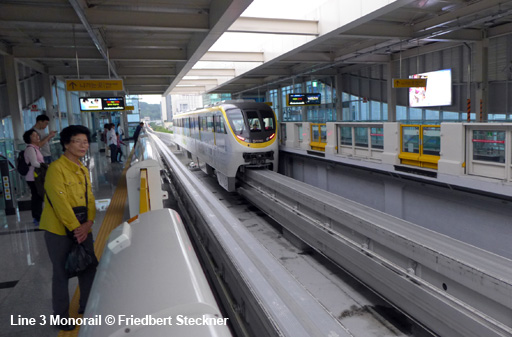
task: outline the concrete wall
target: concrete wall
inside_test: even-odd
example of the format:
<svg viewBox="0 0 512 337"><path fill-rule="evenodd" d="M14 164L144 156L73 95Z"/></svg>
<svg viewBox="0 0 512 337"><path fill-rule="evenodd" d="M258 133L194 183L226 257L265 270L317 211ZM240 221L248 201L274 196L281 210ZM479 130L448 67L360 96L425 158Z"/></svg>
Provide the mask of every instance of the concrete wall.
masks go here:
<svg viewBox="0 0 512 337"><path fill-rule="evenodd" d="M463 191L453 190L443 186L438 186L409 179L405 179L395 175L378 173L354 167L329 162L325 160L280 151L280 172L288 176L408 221L459 240L508 258L512 259L512 212L511 201L494 198Z"/></svg>

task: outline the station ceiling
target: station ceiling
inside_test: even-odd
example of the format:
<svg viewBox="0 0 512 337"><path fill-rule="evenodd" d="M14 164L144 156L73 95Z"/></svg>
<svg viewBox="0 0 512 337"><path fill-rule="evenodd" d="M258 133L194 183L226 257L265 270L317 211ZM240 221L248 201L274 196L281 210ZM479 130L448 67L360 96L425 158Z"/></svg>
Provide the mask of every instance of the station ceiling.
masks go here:
<svg viewBox="0 0 512 337"><path fill-rule="evenodd" d="M352 22L326 32L322 32L322 22L315 20L289 20L239 17L253 0L0 0L0 54L12 55L20 61L41 72L64 79L98 79L123 78L126 94L189 94L212 93L253 94L261 90L288 84L302 76L313 76L317 78L350 71L369 64L382 64L395 60L507 34L512 33L512 0L398 0ZM230 51L209 50L225 32L279 35L310 36L309 41L280 55L274 55L260 50L238 51L235 44ZM241 72L231 65L239 62L250 65L247 72ZM216 62L221 66L208 68L196 66Z"/></svg>

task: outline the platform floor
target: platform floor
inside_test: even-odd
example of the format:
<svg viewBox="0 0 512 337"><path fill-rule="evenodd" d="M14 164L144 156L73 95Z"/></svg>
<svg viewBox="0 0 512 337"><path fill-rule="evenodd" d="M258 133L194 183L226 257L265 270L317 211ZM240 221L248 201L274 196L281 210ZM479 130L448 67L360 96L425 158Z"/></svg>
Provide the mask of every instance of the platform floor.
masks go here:
<svg viewBox="0 0 512 337"><path fill-rule="evenodd" d="M0 210L0 337L36 337L57 336L60 330L48 324L41 326L41 315L48 317L52 314L51 301L51 288L52 266L46 248L44 240L44 232L34 226L30 211L22 211L15 215L7 216ZM98 143L92 143L90 149L90 156L87 165L91 173L91 180L97 207L96 221L93 227L93 236L96 238L119 180L122 174L125 163L110 163L110 158L106 157L104 152L98 152ZM37 324L33 326L11 325L11 318L17 321L18 315L23 318L34 318ZM70 300L73 296L78 284L78 278L71 278L69 284ZM123 215L123 219L130 218L127 205ZM128 148L123 152L128 154L134 143L128 143Z"/></svg>

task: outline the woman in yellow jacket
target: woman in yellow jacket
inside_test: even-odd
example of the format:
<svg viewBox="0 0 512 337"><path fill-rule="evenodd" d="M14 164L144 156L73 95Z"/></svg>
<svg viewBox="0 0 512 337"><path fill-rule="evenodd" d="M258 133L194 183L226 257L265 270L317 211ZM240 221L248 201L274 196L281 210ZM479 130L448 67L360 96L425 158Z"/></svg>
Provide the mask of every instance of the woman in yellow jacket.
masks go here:
<svg viewBox="0 0 512 337"><path fill-rule="evenodd" d="M62 156L50 165L46 174L45 185L45 206L41 217L40 228L45 230L45 240L47 248L53 267L52 290L52 298L53 314L58 315L62 318L69 318L68 276L65 269L66 258L73 245L73 235L79 243L83 243L93 253L93 241L91 228L94 222L96 212L94 196L92 192L88 169L79 161L89 150L90 134L89 129L80 125L72 125L62 130L60 134L60 141L64 152ZM95 265L78 274L80 293L79 312L83 314L96 271ZM73 208L79 206L87 206L87 221L81 224L76 217ZM75 325L61 325L60 330L73 330ZM67 236L67 231L71 233Z"/></svg>

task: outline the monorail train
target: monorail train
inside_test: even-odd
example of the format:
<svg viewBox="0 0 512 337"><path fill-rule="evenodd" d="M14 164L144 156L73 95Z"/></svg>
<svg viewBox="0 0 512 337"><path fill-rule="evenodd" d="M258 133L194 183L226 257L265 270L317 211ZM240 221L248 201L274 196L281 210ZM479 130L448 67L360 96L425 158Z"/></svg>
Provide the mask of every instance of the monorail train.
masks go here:
<svg viewBox="0 0 512 337"><path fill-rule="evenodd" d="M196 110L174 116L174 142L190 153L191 157L203 171L209 174L215 173L219 184L228 191L235 191L236 175L247 167L265 167L277 172L278 160L277 122L275 113L267 104L244 101L221 102L217 105Z"/></svg>

